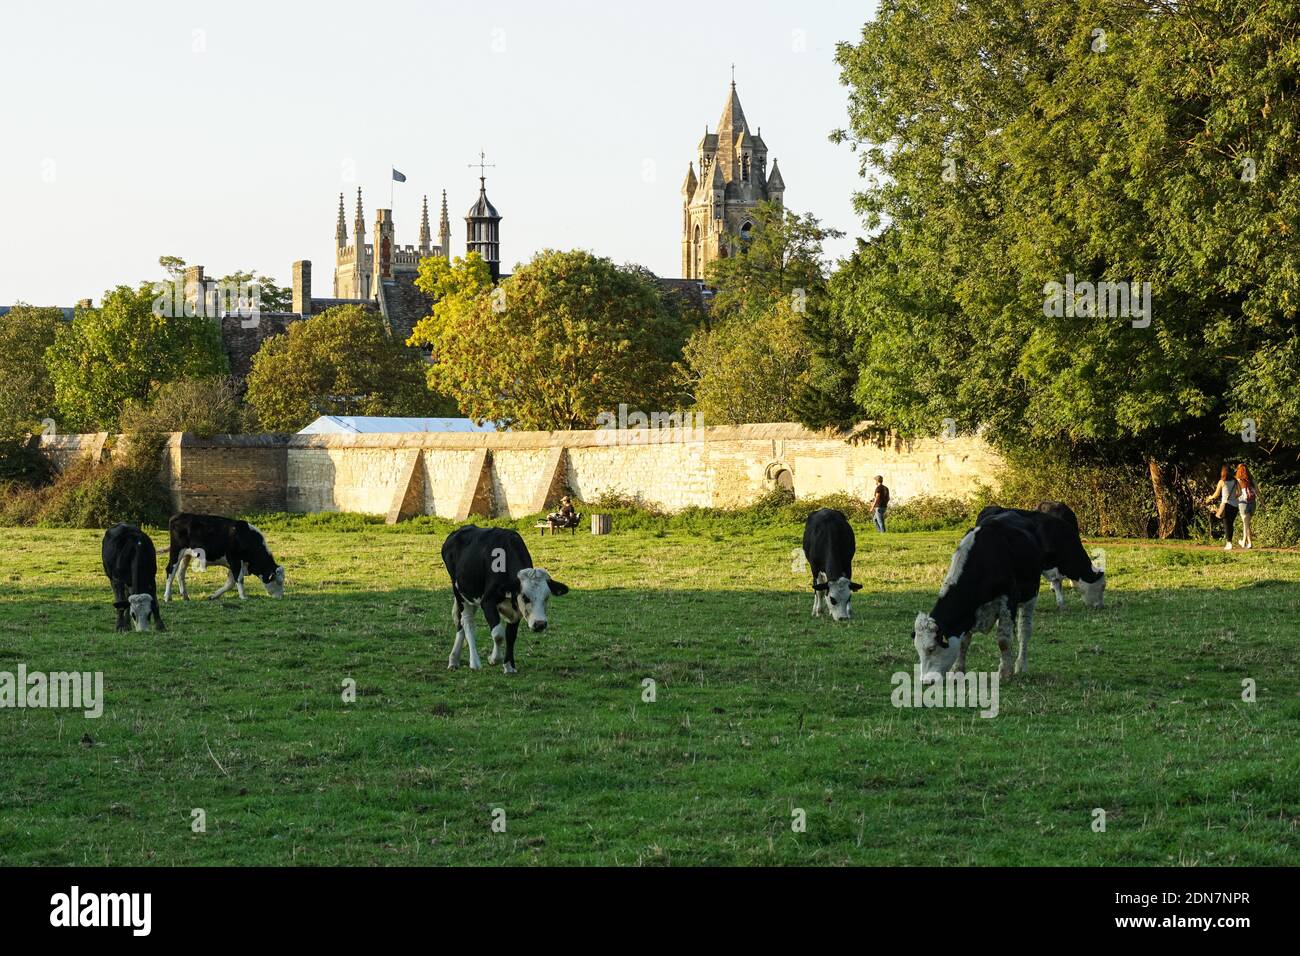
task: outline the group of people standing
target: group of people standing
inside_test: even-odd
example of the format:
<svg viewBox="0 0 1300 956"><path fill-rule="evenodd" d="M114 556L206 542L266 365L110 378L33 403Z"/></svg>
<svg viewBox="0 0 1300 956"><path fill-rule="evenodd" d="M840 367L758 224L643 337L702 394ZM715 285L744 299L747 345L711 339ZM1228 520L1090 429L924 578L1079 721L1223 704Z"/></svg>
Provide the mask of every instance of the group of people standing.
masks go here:
<svg viewBox="0 0 1300 956"><path fill-rule="evenodd" d="M1211 505L1214 517L1222 521L1225 541L1225 550L1232 550L1234 543L1234 523L1240 514L1242 525L1242 537L1237 543L1241 549L1252 549L1251 521L1256 510L1258 494L1254 480L1247 466L1241 462L1234 472L1230 466L1225 464L1221 470L1220 478L1212 494L1205 499L1205 503Z"/></svg>

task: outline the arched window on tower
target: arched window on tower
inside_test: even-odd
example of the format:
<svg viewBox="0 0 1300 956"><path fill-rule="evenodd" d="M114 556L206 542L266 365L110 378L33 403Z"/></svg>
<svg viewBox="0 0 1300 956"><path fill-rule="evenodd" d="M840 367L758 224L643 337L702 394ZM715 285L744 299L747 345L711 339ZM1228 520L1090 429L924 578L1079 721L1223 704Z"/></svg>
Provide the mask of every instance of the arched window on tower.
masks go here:
<svg viewBox="0 0 1300 956"><path fill-rule="evenodd" d="M750 181L750 155L747 153L742 154L741 167L741 178L742 182L747 183Z"/></svg>
<svg viewBox="0 0 1300 956"><path fill-rule="evenodd" d="M703 278L702 273L702 254L701 227L697 224L694 231L693 258L694 263L693 278Z"/></svg>
<svg viewBox="0 0 1300 956"><path fill-rule="evenodd" d="M740 232L740 237L742 241L747 243L752 237L753 222L747 220L742 226Z"/></svg>

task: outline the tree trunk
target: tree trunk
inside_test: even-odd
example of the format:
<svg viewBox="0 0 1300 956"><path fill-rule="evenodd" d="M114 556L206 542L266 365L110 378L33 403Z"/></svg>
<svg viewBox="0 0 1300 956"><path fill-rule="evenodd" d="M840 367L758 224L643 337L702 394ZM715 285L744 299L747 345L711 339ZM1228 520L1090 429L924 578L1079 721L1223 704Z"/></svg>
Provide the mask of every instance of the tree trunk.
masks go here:
<svg viewBox="0 0 1300 956"><path fill-rule="evenodd" d="M1155 499L1158 522L1158 535L1162 540L1182 535L1184 528L1181 503L1176 484L1177 469L1173 465L1150 458L1147 463Z"/></svg>

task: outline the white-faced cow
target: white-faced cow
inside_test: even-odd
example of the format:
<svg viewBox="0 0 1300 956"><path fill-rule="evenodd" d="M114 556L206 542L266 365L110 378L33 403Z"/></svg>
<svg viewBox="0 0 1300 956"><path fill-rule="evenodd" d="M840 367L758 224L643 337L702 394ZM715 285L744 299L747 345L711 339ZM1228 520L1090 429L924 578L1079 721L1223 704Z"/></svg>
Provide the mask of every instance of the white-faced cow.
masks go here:
<svg viewBox="0 0 1300 956"><path fill-rule="evenodd" d="M151 619L158 631L164 631L156 594L156 551L151 539L136 526L120 523L106 530L101 547L103 566L113 589L117 631L126 631L133 627L137 631L148 631Z"/></svg>
<svg viewBox="0 0 1300 956"><path fill-rule="evenodd" d="M1099 609L1103 606L1106 579L1104 570L1096 567L1082 544L1076 515L1066 505L1055 502L1043 502L1036 510L1006 509L995 506L986 507L977 518L977 525L992 515L1010 512L1020 516L1033 527L1043 554L1042 575L1052 587L1058 609L1064 609L1063 579L1071 580L1088 608Z"/></svg>
<svg viewBox="0 0 1300 956"><path fill-rule="evenodd" d="M181 598L188 600L185 574L192 561L201 571L209 564L228 568L227 581L208 598L217 600L234 586L241 600L245 598L244 579L246 572L261 578L270 597L279 598L284 594L285 570L276 563L261 532L246 521L208 515L181 513L172 517L169 522L170 544L164 600L170 600L173 581L178 579Z"/></svg>
<svg viewBox="0 0 1300 956"><path fill-rule="evenodd" d="M806 521L803 539L803 552L811 571L814 596L812 616L819 617L826 601L831 618L838 621L851 619L851 595L863 586L852 581L851 565L856 549L855 535L845 515L837 509L821 508L809 515Z"/></svg>
<svg viewBox="0 0 1300 956"><path fill-rule="evenodd" d="M471 670L482 667L474 639L476 609L481 608L490 629L494 644L488 663L502 663L506 674L516 673L514 651L520 620L524 621L532 632L540 633L548 629L547 603L550 596L562 596L570 591L566 585L552 579L545 569L535 568L523 539L516 531L507 529L483 529L470 525L456 529L442 545L442 557L451 580L453 595L453 621L456 633L448 664L449 669L458 669L463 643L468 643Z"/></svg>
<svg viewBox="0 0 1300 956"><path fill-rule="evenodd" d="M1021 517L1012 513L993 515L965 535L956 550L932 612L918 614L914 624L913 641L919 657L922 680L927 684L941 679L954 665L963 673L973 632L986 632L997 625L997 641L1001 656L1000 678L1012 677L1011 643L1013 628L1019 633L1019 652L1014 671L1023 674L1027 669L1027 650L1032 630L1033 614L1038 594L1042 555L1033 527Z"/></svg>

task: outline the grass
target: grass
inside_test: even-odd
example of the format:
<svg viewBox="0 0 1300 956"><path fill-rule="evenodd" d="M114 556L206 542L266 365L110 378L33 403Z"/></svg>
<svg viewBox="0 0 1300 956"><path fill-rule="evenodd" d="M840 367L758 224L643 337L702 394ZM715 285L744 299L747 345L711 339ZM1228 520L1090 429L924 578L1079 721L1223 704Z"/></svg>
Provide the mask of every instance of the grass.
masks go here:
<svg viewBox="0 0 1300 956"><path fill-rule="evenodd" d="M790 568L799 525L731 526L719 519L688 528L666 521L607 537L525 537L536 561L575 589L552 604L550 632L520 637L517 677L485 665L490 640L479 627L485 670L449 672L450 596L438 553L444 528L429 522L399 528L283 518L264 522L276 555L289 569L288 598L274 602L252 581L249 599L165 605L166 634L116 634L95 531L7 529L0 562L0 670L102 670L108 704L98 721L69 710L0 710L0 864L928 864L1229 865L1294 863L1300 840L1300 553L1226 553L1187 545L1108 541L1108 608L1088 613L1074 593L1060 614L1044 590L1027 676L1002 685L999 716L982 720L972 710L894 709L890 676L914 665L909 629L917 610L930 608L959 532L874 535L861 526L853 622L812 621L808 584ZM982 634L971 649L971 669L995 669L996 647ZM209 594L224 571L190 575L192 594ZM1242 701L1242 679L1257 681L1257 702ZM1106 833L1091 830L1095 807L1107 810ZM193 809L206 812L206 833L191 832ZM791 832L793 810L806 811L806 833ZM357 682L356 703L342 702L344 679ZM655 680L656 701L642 701L644 679ZM505 811L506 832L492 832L494 810Z"/></svg>

